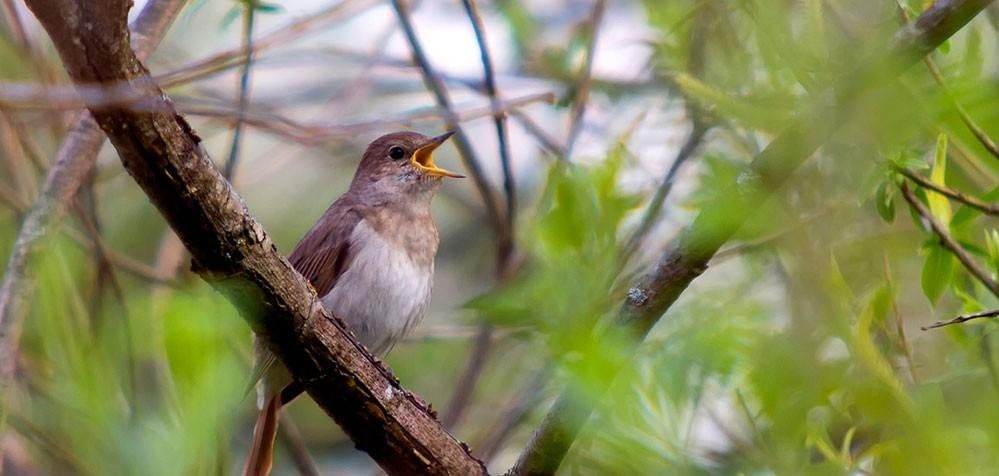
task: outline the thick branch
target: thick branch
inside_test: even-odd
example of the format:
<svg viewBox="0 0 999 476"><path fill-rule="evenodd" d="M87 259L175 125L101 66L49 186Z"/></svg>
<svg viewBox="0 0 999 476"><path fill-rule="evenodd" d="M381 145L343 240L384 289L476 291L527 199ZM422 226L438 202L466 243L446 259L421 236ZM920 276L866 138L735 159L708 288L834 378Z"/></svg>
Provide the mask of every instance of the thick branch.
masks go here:
<svg viewBox="0 0 999 476"><path fill-rule="evenodd" d="M729 187L703 208L692 224L685 229L650 274L646 275L631 289L618 317L619 322L634 339L635 347L694 279L704 272L710 259L762 202L786 181L794 169L807 159L846 119L851 105L861 94L897 75L949 37L989 4L991 0L939 0L916 21L899 31L885 51L866 60L826 91L814 98L792 126L785 130L760 153ZM509 474L547 475L556 471L592 409L570 388L562 393Z"/></svg>
<svg viewBox="0 0 999 476"><path fill-rule="evenodd" d="M94 108L91 112L116 149L124 165L190 251L199 274L228 297L313 398L338 423L360 449L369 453L381 467L391 474L485 474L485 468L464 445L448 434L423 402L402 388L389 371L350 336L341 321L330 318L306 281L282 257L260 224L251 217L245 204L215 168L196 135L184 119L175 113L138 112L118 107ZM128 82L142 93L154 94L165 108L171 106L127 44L126 18L129 0L28 0L28 4L50 35L71 78L77 83Z"/></svg>
<svg viewBox="0 0 999 476"><path fill-rule="evenodd" d="M966 250L950 235L945 226L938 221L924 204L913 193L906 182L902 182L901 189L904 198L909 204L929 225L932 231L938 238L942 246L949 251L961 262L963 266L995 295L999 298L999 284L984 267L978 264Z"/></svg>

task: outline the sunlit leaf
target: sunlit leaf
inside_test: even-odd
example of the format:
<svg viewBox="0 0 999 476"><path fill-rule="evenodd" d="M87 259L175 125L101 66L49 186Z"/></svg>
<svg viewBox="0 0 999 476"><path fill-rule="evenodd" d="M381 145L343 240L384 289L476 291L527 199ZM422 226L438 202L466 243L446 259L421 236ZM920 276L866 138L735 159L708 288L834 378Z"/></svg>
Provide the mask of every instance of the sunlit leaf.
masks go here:
<svg viewBox="0 0 999 476"><path fill-rule="evenodd" d="M945 180L946 172L947 150L947 136L941 133L938 137L935 151L934 162L931 172L930 180L939 185L946 186ZM927 199L930 210L935 218L945 227L949 226L952 214L950 204L947 198L935 192L927 191Z"/></svg>

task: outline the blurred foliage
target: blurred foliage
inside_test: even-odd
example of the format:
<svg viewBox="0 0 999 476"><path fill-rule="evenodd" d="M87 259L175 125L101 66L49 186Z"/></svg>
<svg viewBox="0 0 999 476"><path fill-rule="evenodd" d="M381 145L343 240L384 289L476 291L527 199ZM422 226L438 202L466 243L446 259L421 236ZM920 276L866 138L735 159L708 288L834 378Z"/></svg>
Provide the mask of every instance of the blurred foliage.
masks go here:
<svg viewBox="0 0 999 476"><path fill-rule="evenodd" d="M715 199L762 147L791 123L819 123L829 118L800 116L804 102L887 42L901 24L900 6L914 18L930 2L845 0L646 0L610 3L597 38L637 19L649 56L639 81L600 76L600 55L611 56L618 44L598 49L588 121L572 164L550 158L528 146L516 168L525 206L517 215L517 248L525 263L507 284L493 289L491 235L468 184L447 185L436 203L442 238L434 306L422 337L401 343L387 359L403 383L439 408L448 403L468 356L472 341L437 329L490 324L496 339L457 435L475 447L503 426L522 397L527 411L490 467L503 472L515 458L559 388L569 385L600 405L560 470L567 474L994 474L999 465L999 362L995 321L983 319L925 332L919 327L960 314L999 308L999 299L966 270L901 196L902 168L990 204L999 201L999 162L969 130L954 104L994 140L999 139L999 13L982 14L930 56L942 74L942 87L921 63L864 96L851 110L848 123L748 218L746 224L639 347L612 321L634 277L650 269L681 225ZM49 237L42 258L32 265L35 290L22 328L19 382L5 394L5 422L13 435L0 440L9 465L43 474L231 474L240 464L252 427L252 399L242 395L249 363L249 330L225 300L180 266L167 286L118 272L111 281L90 255L63 235ZM295 148L252 130L236 186L285 251L346 185L363 139L321 148ZM506 29L502 47L512 52L502 74L540 81L572 101L583 53L592 37L587 24L592 2L501 0L481 2L488 28ZM282 74L262 53L253 66L281 80L276 94L255 78L261 107L307 118L327 100L351 101L335 112L367 118L432 103L413 73L401 78L339 57L322 44L319 79L296 70ZM145 262L165 262L166 226L108 153L92 187L102 234L110 249ZM637 131L619 132L635 111L668 117L695 104L711 129L677 180L677 186L640 251L626 260L622 254L675 147L662 138L674 129L686 131L688 119L641 120ZM198 4L200 19L186 16L153 72L209 52L183 48L225 38L238 45L238 32L224 27L252 4L261 23L285 21L291 6L242 1ZM996 217L910 183L917 196L965 250L994 277L999 273L999 230ZM371 468L316 407L303 399L288 409L323 471L370 474ZM0 44L0 78L45 82L44 72L6 34ZM55 119L34 111L17 115L43 152L54 153L62 133ZM210 103L234 99L235 78L227 75L224 94L215 83L171 91ZM229 123L195 122L213 155L223 157ZM6 203L0 215L0 250L10 250L22 213ZM334 42L352 45L376 23L374 13ZM526 387L532 371L554 368L552 381L537 393ZM37 187L16 181L12 171L0 184L27 199ZM305 112L284 97L304 79ZM560 127L566 109L555 107L536 115ZM3 142L4 173L11 169L13 143ZM275 53L289 65L305 48ZM290 457L281 453L276 472L291 473ZM445 20L430 16L417 25L422 32ZM469 124L472 131L491 131L491 119ZM58 69L54 55L40 52L48 68ZM73 229L89 229L74 209ZM363 44L365 61L380 62ZM334 89L332 99L309 88ZM361 93L348 71L369 88ZM23 163L31 178L42 173Z"/></svg>

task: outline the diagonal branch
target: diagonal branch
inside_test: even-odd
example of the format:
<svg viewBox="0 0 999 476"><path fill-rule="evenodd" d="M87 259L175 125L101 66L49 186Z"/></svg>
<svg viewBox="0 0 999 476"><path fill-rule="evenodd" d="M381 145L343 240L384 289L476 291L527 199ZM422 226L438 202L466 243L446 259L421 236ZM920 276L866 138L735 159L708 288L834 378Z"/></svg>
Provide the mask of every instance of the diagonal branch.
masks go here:
<svg viewBox="0 0 999 476"><path fill-rule="evenodd" d="M777 136L744 170L737 179L708 203L665 253L652 272L641 278L631 289L617 317L620 328L631 337L635 347L694 279L704 272L709 261L722 245L733 235L752 212L788 179L793 170L808 158L849 116L850 107L860 95L896 76L952 35L988 5L992 0L938 0L913 23L905 26L898 32L885 50L868 58L843 76L827 90L813 97L794 123ZM570 387L560 395L508 475L548 475L556 471L591 411L590 404ZM619 369L625 362L615 362ZM607 387L612 382L601 382Z"/></svg>
<svg viewBox="0 0 999 476"><path fill-rule="evenodd" d="M893 168L899 173L920 186L941 194L947 197L988 214L996 216L999 216L999 204L993 204L987 203L977 198L938 184L905 168L897 166Z"/></svg>
<svg viewBox="0 0 999 476"><path fill-rule="evenodd" d="M994 318L999 317L999 309L995 309L974 313L960 315L952 319L944 321L938 321L926 326L920 327L923 331L955 324L963 323L971 320L983 318Z"/></svg>
<svg viewBox="0 0 999 476"><path fill-rule="evenodd" d="M435 420L433 412L421 400L401 387L389 370L355 341L341 321L328 315L305 279L282 257L260 224L250 215L245 203L216 169L191 126L176 112L138 112L118 107L93 108L91 112L116 149L123 164L190 251L196 273L226 295L310 395L335 420L352 440L390 474L485 474L485 466ZM126 18L130 0L30 0L26 1L49 34L71 78L77 83L127 82L142 93L159 97L160 106L170 108L170 103L127 44Z"/></svg>
<svg viewBox="0 0 999 476"><path fill-rule="evenodd" d="M901 189L903 196L913 210L917 212L929 225L932 231L938 238L942 246L952 253L972 275L980 281L995 295L999 298L999 284L986 269L979 265L963 247L952 237L943 224L938 221L929 210L915 195L911 190L907 182L902 182Z"/></svg>
<svg viewBox="0 0 999 476"><path fill-rule="evenodd" d="M505 221L494 196L492 190L485 177L476 154L467 135L459 125L459 121L453 110L446 86L431 64L422 46L417 37L410 16L410 12L405 0L392 0L392 4L411 50L414 62L419 66L425 85L433 94L449 129L455 131L455 144L464 163L470 173L487 210L487 214L495 230L501 238L506 236Z"/></svg>

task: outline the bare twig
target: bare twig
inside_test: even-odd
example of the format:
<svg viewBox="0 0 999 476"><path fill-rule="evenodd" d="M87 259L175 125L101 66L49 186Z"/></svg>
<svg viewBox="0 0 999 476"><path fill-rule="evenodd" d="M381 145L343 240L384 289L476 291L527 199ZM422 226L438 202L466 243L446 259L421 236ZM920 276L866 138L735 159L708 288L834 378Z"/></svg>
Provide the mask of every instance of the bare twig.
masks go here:
<svg viewBox="0 0 999 476"><path fill-rule="evenodd" d="M999 204L990 204L971 196L936 183L921 176L905 168L897 166L893 168L899 173L922 187L933 191L964 204L970 207L975 208L991 215L999 216Z"/></svg>
<svg viewBox="0 0 999 476"><path fill-rule="evenodd" d="M565 147L565 154L564 158L569 159L571 155L578 136L582 129L584 115L592 83L592 69L599 29L606 7L606 0L596 0L587 23L586 31L589 37L583 66L575 83L574 100L570 115L570 126Z"/></svg>
<svg viewBox="0 0 999 476"><path fill-rule="evenodd" d="M531 117L519 110L513 110L509 114L519 122L526 132L535 138L542 147L557 157L563 157L565 154L565 149L538 124Z"/></svg>
<svg viewBox="0 0 999 476"><path fill-rule="evenodd" d="M319 476L320 474L316 465L309 452L305 442L298 427L288 413L286 412L281 414L278 429L278 433L287 447L292 456L292 459L301 476Z"/></svg>
<svg viewBox="0 0 999 476"><path fill-rule="evenodd" d="M18 342L14 341L7 330L15 327L23 310L22 302L29 291L28 265L43 238L59 223L89 170L93 167L99 150L104 140L103 134L89 113L81 113L61 146L54 164L50 169L37 200L25 217L20 231L12 250L0 289L0 361L5 363L0 370L0 386L7 385L15 369L12 364L18 348ZM135 33L132 37L137 55L143 59L155 48L184 4L182 0L156 0L148 2L131 27Z"/></svg>
<svg viewBox="0 0 999 476"><path fill-rule="evenodd" d="M553 365L547 363L543 368L535 372L525 385L512 394L508 402L498 414L493 424L487 427L489 430L487 436L480 442L476 444L477 456L487 462L491 461L502 448L506 441L521 424L533 409L537 408L543 397L543 391L551 376Z"/></svg>
<svg viewBox="0 0 999 476"><path fill-rule="evenodd" d="M618 325L633 338L635 348L693 280L704 272L711 257L741 226L747 216L786 181L794 170L803 162L847 120L851 106L861 94L897 75L957 31L989 4L992 0L938 0L913 23L902 28L885 49L859 62L857 67L847 69L830 88L808 99L795 122L778 135L738 176L737 180L721 190L700 212L693 222L682 232L650 273L640 279L630 290L617 318ZM590 405L578 395L571 384L559 397L512 469L510 475L548 475L556 471L590 413ZM626 362L614 362L617 369Z"/></svg>
<svg viewBox="0 0 999 476"><path fill-rule="evenodd" d="M920 328L924 331L950 325L963 323L971 320L983 318L992 318L999 317L999 309L989 310L975 313L960 315L952 319L944 321L938 321L927 326L923 326Z"/></svg>
<svg viewBox="0 0 999 476"><path fill-rule="evenodd" d="M493 192L484 175L470 140L460 126L457 116L453 112L450 99L444 83L431 64L415 32L405 0L392 0L392 4L404 33L406 39L411 49L414 61L420 68L426 87L432 92L444 118L447 127L455 132L455 145L476 186L486 208L487 214L494 228L500 236L504 236L505 221L494 196Z"/></svg>
<svg viewBox="0 0 999 476"><path fill-rule="evenodd" d="M694 99L685 96L685 109L691 124L691 130L686 140L677 153L667 172L663 177L643 214L638 226L624 247L622 262L626 263L640 246L659 216L666 199L672 189L676 176L683 164L693 156L710 127L704 117L705 115ZM702 75L704 66L704 27L708 12L702 8L697 9L694 26L691 31L688 71L692 77L698 78ZM681 87L675 90L682 91Z"/></svg>
<svg viewBox="0 0 999 476"><path fill-rule="evenodd" d="M506 198L506 241L510 241L510 237L514 234L514 221L516 206L516 199L515 182L512 171L505 117L501 111L493 66L489 48L486 40L483 22L474 0L462 0L465 10L470 19L477 41L483 66L486 91L493 109L493 116L499 147L499 153L504 181L504 190ZM512 244L508 242L501 245L501 250L498 257L499 267L504 262Z"/></svg>
<svg viewBox="0 0 999 476"><path fill-rule="evenodd" d="M374 0L344 0L332 6L305 16L257 39L252 45L255 55L275 47L283 45L337 21L346 20L366 11L381 2ZM191 75L199 77L205 74L229 68L233 61L239 62L246 59L246 47L240 46L208 56L156 77L156 82L163 87L167 87L188 82Z"/></svg>
<svg viewBox="0 0 999 476"><path fill-rule="evenodd" d="M243 46L245 54L240 73L238 95L238 111L241 116L246 110L249 97L250 77L254 52L253 47L253 30L256 7L256 2L248 1L243 4L244 9L243 16ZM243 129L243 121L238 121L234 126L232 140L228 157L225 163L223 176L228 180L232 179L237 164Z"/></svg>
<svg viewBox="0 0 999 476"><path fill-rule="evenodd" d="M455 385L455 389L440 419L442 424L449 428L456 428L470 403L479 378L483 370L492 345L493 337L492 326L482 325L478 331L471 348L469 361Z"/></svg>
<svg viewBox="0 0 999 476"><path fill-rule="evenodd" d="M995 295L999 297L999 284L986 269L976 262L966 250L952 237L948 231L933 215L930 211L914 194L909 187L907 182L903 182L900 188L905 199L914 211L916 211L929 226L932 232L937 236L941 245L949 251L961 262L963 266Z"/></svg>
<svg viewBox="0 0 999 476"><path fill-rule="evenodd" d="M315 401L336 420L357 447L365 451L390 474L485 474L485 468L460 442L447 433L424 402L401 387L386 367L355 341L343 322L329 315L306 280L281 256L261 225L249 213L244 202L217 171L190 125L177 113L140 113L118 108L92 108L91 113L117 150L120 160L191 252L197 273L226 295ZM125 25L130 0L102 0L82 5L71 0L30 0L26 1L49 34L73 82L126 81L165 102L169 102L125 43L128 34ZM100 31L100 42L91 37Z"/></svg>

